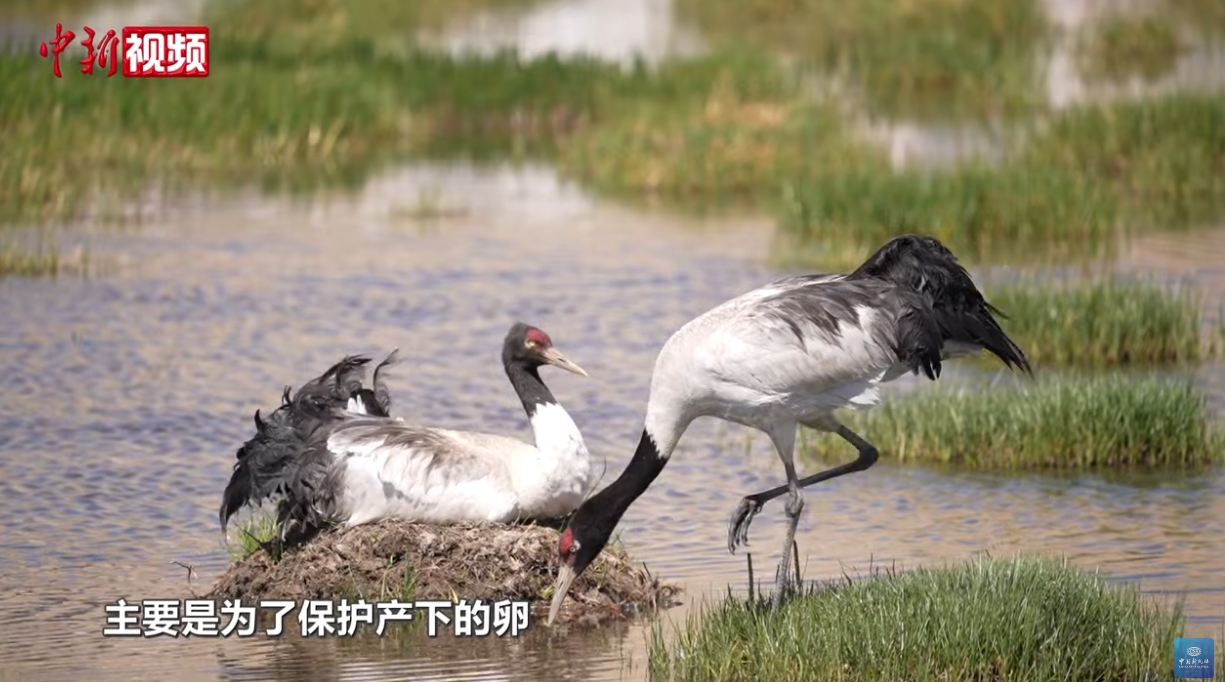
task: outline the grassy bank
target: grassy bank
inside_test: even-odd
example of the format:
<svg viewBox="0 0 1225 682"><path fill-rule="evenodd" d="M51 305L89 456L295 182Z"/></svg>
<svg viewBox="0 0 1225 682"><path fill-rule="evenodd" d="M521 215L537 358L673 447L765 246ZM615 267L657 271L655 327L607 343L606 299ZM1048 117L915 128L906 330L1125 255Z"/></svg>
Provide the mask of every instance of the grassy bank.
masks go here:
<svg viewBox="0 0 1225 682"><path fill-rule="evenodd" d="M792 181L780 213L790 240L816 261L851 250L856 257L864 257L901 227L935 233L966 259L978 261L1029 262L1110 254L1119 231L1183 228L1211 223L1225 213L1225 96L1178 94L1151 100L1082 106L1052 117L1000 165L972 162L947 170L909 169L897 172L870 166L848 173L839 168L815 167Z"/></svg>
<svg viewBox="0 0 1225 682"><path fill-rule="evenodd" d="M209 27L217 33L238 42L250 43L261 42L272 50L286 55L305 56L311 47L334 47L352 43L355 39L372 40L380 47L387 50L414 45L417 31L439 29L447 23L482 10L515 10L538 4L542 0L416 0L409 2L394 0L361 0L357 2L341 0L214 0L214 6L209 8Z"/></svg>
<svg viewBox="0 0 1225 682"><path fill-rule="evenodd" d="M1225 5L1215 0L1168 0L1168 5L1176 12L1178 16L1209 36L1219 37L1221 33L1225 31Z"/></svg>
<svg viewBox="0 0 1225 682"><path fill-rule="evenodd" d="M986 469L1088 469L1102 467L1193 467L1225 462L1225 437L1209 423L1203 396L1189 381L1124 375L1088 378L1050 376L1015 387L989 386L960 390L925 384L915 395L899 397L867 412L847 414L846 424L879 447L882 457L903 461ZM805 439L804 452L844 453L846 444L835 437L819 435Z"/></svg>
<svg viewBox="0 0 1225 682"><path fill-rule="evenodd" d="M99 4L97 0L41 0L35 4L28 0L0 0L0 19L16 19L50 21L50 34L47 39L54 38L54 25L55 21L64 22ZM135 0L117 0L109 5L121 7L132 4Z"/></svg>
<svg viewBox="0 0 1225 682"><path fill-rule="evenodd" d="M862 91L873 113L926 117L968 116L983 118L1032 110L1044 103L1033 53L1050 30L1039 0L1002 0L986 3L957 0L872 0L851 4L830 0L679 0L678 16L697 25L707 37L724 44L746 44L792 57L824 74L840 74L852 83L852 93Z"/></svg>
<svg viewBox="0 0 1225 682"><path fill-rule="evenodd" d="M463 59L416 49L407 38L413 26L395 25L399 33L362 34L369 8L335 15L354 18L352 26L329 33L323 29L341 20L328 13L288 12L289 6L316 6L303 0L283 0L272 4L287 10L279 22L268 19L269 6L248 2L223 3L210 16L212 61L210 78L166 81L82 76L70 60L63 79L52 77L49 62L33 51L0 58L0 222L54 222L71 219L93 197L142 189L155 179L164 189L258 185L268 189L310 190L322 186L358 185L370 171L395 158L447 156L483 157L548 156L571 134L643 106L664 107L707 99L716 88L742 99L777 96L784 87L780 74L760 57L722 54L652 72L581 60L564 61L549 57L525 63L510 55ZM426 11L411 2L413 18ZM329 35L316 41L315 31Z"/></svg>
<svg viewBox="0 0 1225 682"><path fill-rule="evenodd" d="M855 264L900 230L924 231L940 237L967 261L1026 263L1095 259L1113 254L1120 235L1142 231L1200 226L1225 216L1225 96L1173 95L1154 100L1076 107L1047 120L1026 139L1017 139L1003 164L972 161L948 169L892 168L884 151L863 140L833 104L802 101L786 90L736 97L716 90L685 105L653 106L647 101L623 109L567 140L558 152L562 172L613 196L651 195L702 206L735 196L756 201L775 213L782 226L780 250L788 264L836 269Z"/></svg>
<svg viewBox="0 0 1225 682"><path fill-rule="evenodd" d="M884 155L856 137L832 106L801 102L781 88L771 92L743 93L723 84L704 97L660 105L648 101L629 107L570 140L560 151L559 162L562 172L606 193L621 197L653 195L675 202L703 205L733 198L743 202L763 204L775 198L783 181L815 166L846 173L863 172L884 164Z"/></svg>
<svg viewBox="0 0 1225 682"><path fill-rule="evenodd" d="M1037 367L1056 365L1100 368L1118 365L1160 364L1181 364L1220 356L1225 348L1225 329L1218 326L1206 335L1199 298L1192 290L1168 288L1159 282L1103 279L1085 283L1054 284L1037 281L1025 281L990 290L988 299L1009 317L1003 324Z"/></svg>
<svg viewBox="0 0 1225 682"><path fill-rule="evenodd" d="M1121 14L1106 18L1081 37L1078 58L1080 68L1085 77L1113 80L1123 80L1135 76L1155 80L1169 72L1187 47L1178 34L1178 27L1169 15L1133 16Z"/></svg>
<svg viewBox="0 0 1225 682"><path fill-rule="evenodd" d="M312 69L297 60L268 54L258 45L213 39L214 69L220 73L207 79L171 81L89 78L70 72L57 81L37 57L0 58L0 114L7 153L0 157L0 221L54 221L69 219L95 193L134 191L156 178L171 186L227 187L253 183L269 188L299 189L359 183L367 172L389 159L453 140L476 146L489 137L529 144L552 134L589 108L594 84L603 68L592 64L563 65L551 60L523 66L508 56L464 65L448 58L417 53L402 57L378 56L371 44L358 42L312 55ZM553 85L571 95L564 104ZM495 88L475 86L481 80L501 85Z"/></svg>
<svg viewBox="0 0 1225 682"><path fill-rule="evenodd" d="M610 195L661 195L692 206L747 199L776 212L784 227L784 249L809 264L824 266L852 263L901 229L924 230L943 239L968 261L1031 261L1108 252L1119 228L1154 229L1204 224L1225 216L1225 97L1192 94L1072 109L1034 126L999 165L972 163L947 170L894 172L884 151L861 139L843 106L855 98L814 99L804 84L807 69L781 64L766 44L778 33L813 34L823 73L846 66L855 77L902 98L926 93L946 102L980 91L1009 97L998 81L1008 59L1047 31L1032 0L982 4L953 0L878 0L840 12L827 0L787 3L690 0L686 11L711 30L743 23L745 40L722 40L704 57L629 70L591 61L545 58L525 63L509 55L463 59L420 50L416 32L475 8L522 5L527 0L397 3L386 0L273 0L218 0L203 19L213 30L211 77L168 81L81 76L78 45L65 54L65 78L56 80L36 49L0 57L0 223L52 223L70 220L95 199L129 196L154 184L166 192L255 185L277 191L356 186L379 167L396 159L455 157L552 159L565 174ZM881 41L882 30L909 37Z"/></svg>
<svg viewBox="0 0 1225 682"><path fill-rule="evenodd" d="M1180 609L1165 611L1148 602L1134 588L1111 585L1102 578L1053 558L978 559L961 565L879 577L813 590L774 611L733 597L707 614L691 617L672 644L666 644L657 625L649 650L651 680L959 680L969 679L1014 680L1064 679L1087 680L1133 680L1168 678L1172 642L1184 629Z"/></svg>
<svg viewBox="0 0 1225 682"><path fill-rule="evenodd" d="M34 249L16 245L0 238L0 278L8 276L29 276L53 274L59 270L60 260L58 252L55 248L44 246Z"/></svg>

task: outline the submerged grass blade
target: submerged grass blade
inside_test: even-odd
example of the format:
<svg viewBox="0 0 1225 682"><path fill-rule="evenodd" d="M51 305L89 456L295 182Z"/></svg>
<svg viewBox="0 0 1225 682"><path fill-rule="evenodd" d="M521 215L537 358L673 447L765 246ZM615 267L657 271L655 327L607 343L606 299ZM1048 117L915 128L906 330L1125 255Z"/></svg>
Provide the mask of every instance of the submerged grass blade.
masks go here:
<svg viewBox="0 0 1225 682"><path fill-rule="evenodd" d="M1089 469L1103 467L1185 468L1225 462L1225 437L1210 426L1204 397L1189 380L1117 374L1100 377L1049 376L1011 388L995 386L970 390L923 386L917 395L901 397L870 411L846 415L847 425L878 446L882 457L908 462L942 464L985 469ZM823 452L845 448L836 438L823 434L809 440L808 451Z"/></svg>
<svg viewBox="0 0 1225 682"><path fill-rule="evenodd" d="M1057 558L983 558L950 567L923 569L899 575L886 573L844 584L821 587L790 601L777 611L732 596L702 616L692 616L670 645L655 626L648 643L651 680L910 680L916 682L971 679L1010 680L1143 680L1169 677L1171 640L1184 630L1180 604L1171 611L1157 606L1130 586L1118 586Z"/></svg>

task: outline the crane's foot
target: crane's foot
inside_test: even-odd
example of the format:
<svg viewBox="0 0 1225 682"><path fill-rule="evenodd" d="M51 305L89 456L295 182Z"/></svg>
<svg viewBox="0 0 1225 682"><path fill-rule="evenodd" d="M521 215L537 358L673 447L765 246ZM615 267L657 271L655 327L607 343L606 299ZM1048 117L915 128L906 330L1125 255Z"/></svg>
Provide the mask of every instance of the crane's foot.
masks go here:
<svg viewBox="0 0 1225 682"><path fill-rule="evenodd" d="M731 516L728 529L728 552L734 555L736 547L741 545L748 546L747 532L752 520L761 510L763 503L752 496L746 496L741 501Z"/></svg>

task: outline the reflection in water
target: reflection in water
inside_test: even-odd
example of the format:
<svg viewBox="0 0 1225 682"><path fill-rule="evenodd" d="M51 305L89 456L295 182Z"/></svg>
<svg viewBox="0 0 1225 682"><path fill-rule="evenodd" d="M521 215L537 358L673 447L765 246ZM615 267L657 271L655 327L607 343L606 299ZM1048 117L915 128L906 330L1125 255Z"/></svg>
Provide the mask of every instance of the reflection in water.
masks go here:
<svg viewBox="0 0 1225 682"><path fill-rule="evenodd" d="M595 661L555 649L557 636L543 628L535 629L518 638L456 638L442 630L437 638L429 638L420 622L394 628L382 637L364 631L347 638L304 639L294 632L279 641L269 644L268 656L257 658L237 656L223 649L216 650L217 667L228 680L265 679L293 681L306 679L347 680L406 677L416 680L440 680L527 681L539 679L580 680L596 677L616 679L623 669L622 658L631 656L627 639L639 639L626 624L615 624L580 637L583 646L612 654L603 660ZM456 659L464 661L457 669Z"/></svg>
<svg viewBox="0 0 1225 682"><path fill-rule="evenodd" d="M1225 45L1194 39L1179 56L1170 72L1157 79L1135 77L1120 81L1087 77L1077 58L1078 40L1105 18L1119 14L1153 11L1154 0L1043 0L1044 9L1055 28L1055 35L1048 46L1039 46L1035 57L1041 64L1044 81L1041 85L1050 106L1057 110L1081 104L1143 99L1185 91L1212 92L1225 87ZM999 160L1001 153L1002 131L990 131L975 123L933 123L901 119L875 123L864 129L868 138L884 145L894 167L945 167L970 159Z"/></svg>
<svg viewBox="0 0 1225 682"><path fill-rule="evenodd" d="M71 30L80 38L86 37L82 27L90 27L103 36L111 28L118 34L124 26L180 24L191 22L209 0L115 0L111 2L102 2L70 12L42 6L38 3L30 3L22 7L0 7L0 49L25 50L37 50L40 43L54 39L56 23L62 23L65 30Z"/></svg>
<svg viewBox="0 0 1225 682"><path fill-rule="evenodd" d="M6 390L0 393L0 611L6 618L0 668L23 679L107 678L348 679L405 676L458 679L619 678L629 657L642 677L646 639L640 627L568 634L537 631L516 642L407 638L113 641L100 638L106 601L188 596L181 561L196 565L202 592L227 562L215 518L235 447L248 435L252 411L274 405L284 382L299 383L344 353L405 349L392 386L399 413L425 421L529 437L496 352L507 323L518 318L544 326L593 377L557 376L550 384L584 431L594 456L608 458L607 482L625 466L637 437L656 351L675 328L711 306L778 275L760 265L770 233L762 224L695 222L603 205L544 170L430 165L396 170L350 197L184 203L136 234L93 234L92 251L109 265L108 275L93 279L0 281L0 348L6 369ZM1191 631L1213 636L1225 615L1225 583L1219 570L1225 539L1208 527L1225 512L1225 476L1016 476L943 472L882 465L809 492L799 536L806 576L829 578L866 569L869 561L897 561L900 567L962 559L982 550L1059 552L1155 591L1190 590ZM744 583L743 558L725 552L725 522L741 496L781 481L781 470L766 438L725 423L706 421L694 424L659 480L628 513L620 529L629 550L665 579L683 581L690 603ZM424 194L465 210L453 218L423 222L405 218L404 206ZM768 506L751 530L752 550L781 544L782 506ZM825 463L850 458L851 452L829 452ZM755 563L769 567L778 557L762 553Z"/></svg>
<svg viewBox="0 0 1225 682"><path fill-rule="evenodd" d="M625 64L639 58L654 64L666 58L697 54L703 47L697 30L676 19L673 0L557 0L519 10L484 12L458 20L437 36L424 36L425 44L438 45L457 53L514 49L526 59L553 52L564 56L585 55ZM1057 33L1049 45L1038 46L1034 58L1041 62L1047 101L1057 109L1083 103L1149 97L1181 90L1211 91L1225 86L1225 47L1195 42L1180 56L1170 74L1155 80L1135 79L1120 83L1086 78L1076 60L1076 46L1080 36L1105 17L1122 12L1152 11L1153 0L1043 0L1043 6ZM934 122L903 119L874 120L858 127L861 134L885 148L894 167L945 167L970 159L999 160L1004 132L975 123Z"/></svg>
<svg viewBox="0 0 1225 682"><path fill-rule="evenodd" d="M124 26L180 24L195 19L209 0L124 0L120 2L101 3L87 10L79 23L93 27L100 32L113 27L117 32Z"/></svg>
<svg viewBox="0 0 1225 682"><path fill-rule="evenodd" d="M704 44L698 31L677 18L673 0L550 0L521 8L485 10L462 16L439 32L419 35L422 44L457 53L487 54L509 48L527 60L554 52L564 57L587 56L624 64L640 59L653 64L668 58L700 54ZM1057 109L1084 103L1150 97L1183 90L1212 91L1225 87L1225 46L1193 41L1168 74L1156 80L1138 78L1120 82L1086 78L1076 60L1076 45L1081 34L1106 17L1121 13L1154 11L1156 0L1042 0L1043 7L1057 32L1052 42L1038 47L1034 58L1041 62L1047 101ZM940 122L885 118L857 125L858 132L886 149L894 167L945 167L970 159L998 160L1002 154L1003 131L976 123ZM104 3L86 14L84 25L114 26L185 21L196 15L209 0L144 0L140 2ZM32 26L0 23L0 44L30 41Z"/></svg>
<svg viewBox="0 0 1225 682"><path fill-rule="evenodd" d="M996 162L1002 157L1002 131L975 124L941 123L923 123L907 121L871 121L860 127L861 134L887 150L891 165L895 169L917 166L928 168L951 167L970 159L980 159Z"/></svg>
<svg viewBox="0 0 1225 682"><path fill-rule="evenodd" d="M1077 42L1082 34L1110 16L1169 10L1152 0L1043 0L1047 13L1058 30L1050 52L1046 59L1046 90L1049 103L1057 109L1084 103L1142 99L1182 91L1213 91L1225 86L1225 46L1194 40L1179 57L1170 72L1155 80L1137 76L1122 82L1100 79L1090 79L1083 74L1077 62ZM1191 27L1180 26L1184 33Z"/></svg>
<svg viewBox="0 0 1225 682"><path fill-rule="evenodd" d="M487 53L504 49L515 49L525 60L553 52L565 57L579 56L592 57L623 64L630 64L639 59L655 64L666 58L696 54L702 48L696 32L678 24L675 18L672 0L555 0L518 11L489 11L462 18L443 31L441 36L424 36L426 42L456 53Z"/></svg>

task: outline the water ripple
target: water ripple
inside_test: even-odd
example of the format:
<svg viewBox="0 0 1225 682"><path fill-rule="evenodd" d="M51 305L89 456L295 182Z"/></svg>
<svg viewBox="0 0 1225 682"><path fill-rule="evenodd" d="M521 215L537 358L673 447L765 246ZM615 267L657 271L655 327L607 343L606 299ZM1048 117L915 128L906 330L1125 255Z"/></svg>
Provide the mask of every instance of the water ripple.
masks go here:
<svg viewBox="0 0 1225 682"><path fill-rule="evenodd" d="M396 413L423 422L531 437L499 363L500 337L520 318L549 330L558 346L592 373L590 380L552 371L546 379L587 436L594 455L607 459L607 482L627 463L639 431L656 351L673 330L704 309L778 275L760 264L770 234L759 225L687 221L599 204L562 185L546 170L430 166L392 172L356 196L290 202L241 200L179 215L135 234L98 236L95 257L112 265L105 276L87 280L8 280L0 283L0 346L8 389L0 393L0 607L7 634L0 641L0 668L23 679L110 678L305 679L592 679L642 675L644 632L630 627L559 638L540 629L519 640L427 639L411 634L387 638L115 641L101 638L104 604L118 599L182 597L215 578L228 560L216 519L220 493L255 410L275 407L284 384L300 384L346 353L401 350L403 362L392 375ZM1218 474L1027 476L945 472L880 464L869 472L809 490L799 535L805 574L826 579L891 561L905 567L962 559L979 552L1057 552L1157 594L1188 593L1191 630L1217 635L1225 608L1225 580L1220 571L1225 478ZM745 559L725 552L725 520L742 495L780 483L782 472L765 436L716 421L696 422L656 484L629 510L619 530L627 546L658 575L685 583L694 602L703 592L746 587ZM426 180L475 203L467 215L433 230L412 230L388 209ZM768 577L782 536L781 507L768 506L749 532L758 577ZM852 452L828 452L804 468L850 459ZM177 561L196 566L200 582L190 585Z"/></svg>

